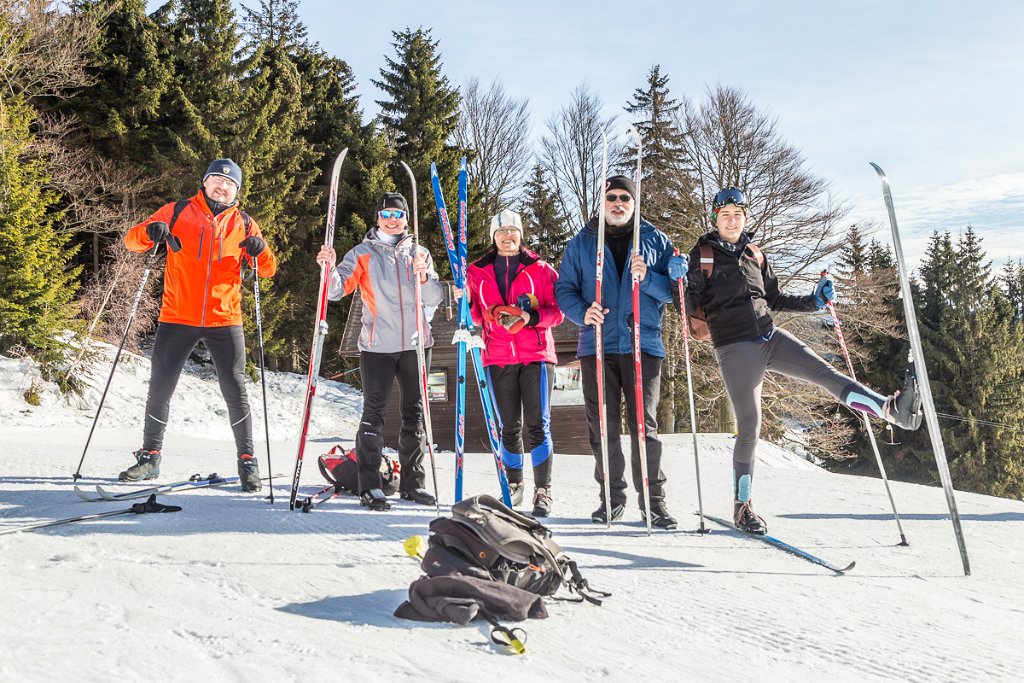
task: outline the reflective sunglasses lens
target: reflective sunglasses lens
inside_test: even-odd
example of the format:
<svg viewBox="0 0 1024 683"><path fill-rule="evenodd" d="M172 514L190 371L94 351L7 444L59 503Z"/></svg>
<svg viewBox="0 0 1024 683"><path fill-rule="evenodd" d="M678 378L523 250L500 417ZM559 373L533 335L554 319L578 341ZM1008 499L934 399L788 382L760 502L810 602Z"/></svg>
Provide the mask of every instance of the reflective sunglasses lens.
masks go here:
<svg viewBox="0 0 1024 683"><path fill-rule="evenodd" d="M383 210L379 212L380 217L386 220L391 218L400 219L404 217L405 213L403 210Z"/></svg>

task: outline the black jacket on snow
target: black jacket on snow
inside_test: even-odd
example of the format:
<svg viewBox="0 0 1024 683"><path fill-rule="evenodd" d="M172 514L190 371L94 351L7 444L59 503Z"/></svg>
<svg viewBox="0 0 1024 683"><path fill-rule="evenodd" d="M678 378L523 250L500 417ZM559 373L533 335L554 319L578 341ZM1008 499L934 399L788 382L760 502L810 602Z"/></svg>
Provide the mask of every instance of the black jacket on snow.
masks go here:
<svg viewBox="0 0 1024 683"><path fill-rule="evenodd" d="M805 296L786 295L780 290L779 283L767 258L761 266L757 259L746 247L753 233L746 233L741 239L742 248L731 250L723 245L719 233L715 230L701 236L690 253L686 295L688 312L693 311L698 303L702 306L715 348L734 342L750 340L767 334L775 327L769 311L813 312L819 309L813 294ZM700 265L700 246L706 243L711 245L714 259L712 278L706 281Z"/></svg>

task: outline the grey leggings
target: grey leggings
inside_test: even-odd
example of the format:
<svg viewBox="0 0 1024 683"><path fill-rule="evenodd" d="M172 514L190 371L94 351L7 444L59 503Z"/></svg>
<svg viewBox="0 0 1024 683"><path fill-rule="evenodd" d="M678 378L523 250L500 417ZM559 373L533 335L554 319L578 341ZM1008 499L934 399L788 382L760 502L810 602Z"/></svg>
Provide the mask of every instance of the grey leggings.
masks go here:
<svg viewBox="0 0 1024 683"><path fill-rule="evenodd" d="M850 407L881 417L885 398L836 370L800 340L782 329L775 328L768 335L752 340L733 343L716 348L715 352L724 382L735 412L738 430L733 457L735 480L752 473L755 450L759 436L761 423L761 399L764 374L768 370L818 385Z"/></svg>

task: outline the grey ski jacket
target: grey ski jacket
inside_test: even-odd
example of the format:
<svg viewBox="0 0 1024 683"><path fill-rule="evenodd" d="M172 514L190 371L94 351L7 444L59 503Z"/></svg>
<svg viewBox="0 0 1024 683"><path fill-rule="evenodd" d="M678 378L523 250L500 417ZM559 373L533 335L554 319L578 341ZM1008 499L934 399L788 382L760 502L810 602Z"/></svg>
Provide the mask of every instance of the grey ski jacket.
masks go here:
<svg viewBox="0 0 1024 683"><path fill-rule="evenodd" d="M417 314L424 317L424 348L432 347L433 341L429 323L438 305L442 302L443 292L430 255L425 248L419 246L419 251L427 256L428 279L421 287L423 310L415 311L415 274L413 270L413 240L411 235L405 235L395 246L378 239L376 228L370 228L362 242L350 250L331 273L328 294L329 300L338 300L359 288L362 304L362 327L357 347L362 351L376 353L394 353L416 349Z"/></svg>

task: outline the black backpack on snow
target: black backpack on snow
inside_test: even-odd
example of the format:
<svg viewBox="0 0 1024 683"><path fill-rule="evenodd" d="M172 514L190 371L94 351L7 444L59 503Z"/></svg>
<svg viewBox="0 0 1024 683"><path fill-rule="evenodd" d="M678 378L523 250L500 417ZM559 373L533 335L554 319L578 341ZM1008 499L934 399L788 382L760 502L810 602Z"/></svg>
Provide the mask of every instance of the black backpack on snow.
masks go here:
<svg viewBox="0 0 1024 683"><path fill-rule="evenodd" d="M462 500L452 507L452 516L436 518L430 525L429 547L420 565L428 576L443 576L457 574L506 583L542 596L553 596L563 586L580 597L564 599L579 602L585 600L600 605L601 601L597 596L606 597L611 594L592 589L580 574L575 561L571 560L551 538L551 532L534 518L512 510L490 495L480 495Z"/></svg>

